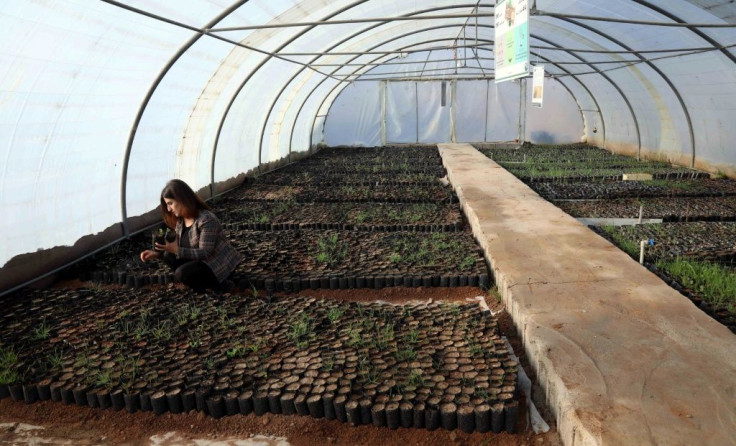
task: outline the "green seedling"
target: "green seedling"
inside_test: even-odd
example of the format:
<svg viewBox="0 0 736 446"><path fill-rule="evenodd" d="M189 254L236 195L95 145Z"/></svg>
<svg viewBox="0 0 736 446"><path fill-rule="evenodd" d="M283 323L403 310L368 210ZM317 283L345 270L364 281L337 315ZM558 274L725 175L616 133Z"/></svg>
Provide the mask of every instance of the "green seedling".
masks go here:
<svg viewBox="0 0 736 446"><path fill-rule="evenodd" d="M46 319L43 319L40 324L35 327L30 337L30 341L36 341L48 339L50 336L50 329L46 323Z"/></svg>

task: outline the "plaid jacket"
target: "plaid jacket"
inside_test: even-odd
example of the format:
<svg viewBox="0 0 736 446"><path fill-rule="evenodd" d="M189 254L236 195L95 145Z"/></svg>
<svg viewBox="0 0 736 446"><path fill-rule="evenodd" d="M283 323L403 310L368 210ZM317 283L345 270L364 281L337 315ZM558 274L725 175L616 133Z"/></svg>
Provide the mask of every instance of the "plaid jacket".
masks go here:
<svg viewBox="0 0 736 446"><path fill-rule="evenodd" d="M194 222L188 233L189 243L193 248L184 248L179 246L177 258L203 261L213 271L219 282L223 282L243 259L243 255L233 248L225 238L220 222L214 214L206 210L201 210L199 216ZM183 228L183 220L179 219L175 229L177 240L181 240Z"/></svg>

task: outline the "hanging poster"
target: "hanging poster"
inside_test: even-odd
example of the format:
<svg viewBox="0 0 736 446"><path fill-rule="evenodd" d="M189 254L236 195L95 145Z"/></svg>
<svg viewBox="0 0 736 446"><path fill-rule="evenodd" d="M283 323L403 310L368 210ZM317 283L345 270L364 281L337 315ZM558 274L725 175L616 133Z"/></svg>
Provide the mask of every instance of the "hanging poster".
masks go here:
<svg viewBox="0 0 736 446"><path fill-rule="evenodd" d="M533 69L532 94L532 106L542 108L543 102L543 95L544 71L544 66L535 66Z"/></svg>
<svg viewBox="0 0 736 446"><path fill-rule="evenodd" d="M495 9L494 27L495 31L494 51L495 63L495 83L501 82L529 75L529 34L528 23L529 15L528 0L498 0Z"/></svg>

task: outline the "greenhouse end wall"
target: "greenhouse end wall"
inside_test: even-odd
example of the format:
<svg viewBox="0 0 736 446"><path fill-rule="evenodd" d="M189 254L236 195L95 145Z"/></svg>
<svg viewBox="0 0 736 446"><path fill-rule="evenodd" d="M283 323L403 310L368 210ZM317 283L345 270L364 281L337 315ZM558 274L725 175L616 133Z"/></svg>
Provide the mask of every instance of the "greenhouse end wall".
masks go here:
<svg viewBox="0 0 736 446"><path fill-rule="evenodd" d="M325 143L329 146L374 146L386 144L513 141L520 140L543 144L559 144L580 142L585 132L583 119L576 101L566 89L556 82L548 82L545 88L545 99L543 108L520 107L520 88L531 88L530 82L520 81L497 84L486 80L446 81L443 103L442 98L443 81L364 81L345 88L333 103L325 123ZM525 135L519 136L523 128Z"/></svg>

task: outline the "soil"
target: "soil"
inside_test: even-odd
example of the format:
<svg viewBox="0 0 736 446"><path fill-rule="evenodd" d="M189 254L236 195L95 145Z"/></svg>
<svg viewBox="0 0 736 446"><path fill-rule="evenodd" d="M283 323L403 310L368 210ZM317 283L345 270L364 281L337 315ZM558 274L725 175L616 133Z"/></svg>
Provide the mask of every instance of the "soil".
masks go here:
<svg viewBox="0 0 736 446"><path fill-rule="evenodd" d="M137 445L150 444L152 436L170 439L157 444L194 444L196 440L216 441L220 444L233 444L237 441L258 435L279 437L294 445L344 444L349 445L491 445L506 446L529 445L561 445L554 426L549 433L534 435L525 417L520 415L515 434L467 433L458 430L450 431L400 428L395 430L364 425L355 427L335 420L316 419L309 417L273 415L239 415L217 419L195 412L157 416L151 412L138 412L131 414L124 411L115 412L45 401L29 405L6 398L0 401L0 423L21 423L44 426L42 436L76 444L124 444ZM510 317L493 295L473 287L443 288L413 288L395 287L378 290L306 290L299 294L350 301L382 301L400 304L415 300L458 301L484 296L487 304L498 317L501 334L507 337L526 372L533 377L521 343ZM0 431L0 443L34 443L13 432ZM527 413L524 395L520 391L519 400L523 415ZM539 408L549 424L554 425L548 412L543 406ZM3 425L6 431L12 430L13 425ZM73 287L75 283L65 283L66 287Z"/></svg>

